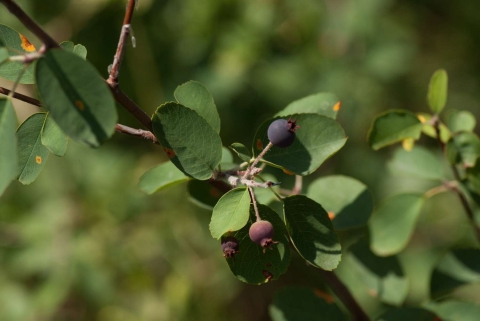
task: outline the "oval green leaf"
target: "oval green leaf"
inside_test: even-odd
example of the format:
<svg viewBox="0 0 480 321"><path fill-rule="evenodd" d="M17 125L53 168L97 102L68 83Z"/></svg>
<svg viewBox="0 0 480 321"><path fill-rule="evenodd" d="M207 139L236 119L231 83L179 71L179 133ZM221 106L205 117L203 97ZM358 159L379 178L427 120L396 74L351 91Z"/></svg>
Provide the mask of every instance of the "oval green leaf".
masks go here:
<svg viewBox="0 0 480 321"><path fill-rule="evenodd" d="M273 146L264 158L266 162L282 168L299 175L307 175L313 172L327 159L337 152L345 143L347 139L343 128L334 120L325 116L310 113L308 114L297 114L291 115L292 119L296 119L297 123L300 127L296 132L296 138L292 145L287 148L281 148ZM267 131L270 124L275 120L281 118L288 119L290 116L278 117L265 121L258 129L253 142L253 148L255 156L259 154L269 142L267 135Z"/></svg>
<svg viewBox="0 0 480 321"><path fill-rule="evenodd" d="M199 115L203 117L218 134L220 131L220 118L212 96L205 86L196 81L189 81L177 87L174 93L175 98L177 102L196 111Z"/></svg>
<svg viewBox="0 0 480 321"><path fill-rule="evenodd" d="M9 56L8 50L6 48L2 47L0 47L0 65L8 60ZM0 44L1 46L1 42Z"/></svg>
<svg viewBox="0 0 480 321"><path fill-rule="evenodd" d="M341 259L341 246L328 215L321 205L303 195L293 195L284 199L284 211L286 226L293 243L297 250L304 259L315 266L329 271L335 269L338 265Z"/></svg>
<svg viewBox="0 0 480 321"><path fill-rule="evenodd" d="M480 311L480 305L472 302L467 302L455 300L448 300L438 303L429 303L428 308L434 311L442 320L455 321L476 321L479 319Z"/></svg>
<svg viewBox="0 0 480 321"><path fill-rule="evenodd" d="M407 151L402 148L399 148L395 150L393 157L388 163L388 168L392 174L399 175L404 175L432 180L442 180L446 179L443 166L439 159L439 156L435 155L427 149L416 145L411 151Z"/></svg>
<svg viewBox="0 0 480 321"><path fill-rule="evenodd" d="M0 144L1 148L0 157L0 194L1 196L12 180L16 178L17 156L17 139L15 135L17 120L13 105L9 98L0 98Z"/></svg>
<svg viewBox="0 0 480 321"><path fill-rule="evenodd" d="M339 175L334 175L321 178L314 181L309 185L308 189L307 196L316 202L322 205L329 215L334 217L332 222L335 229L347 229L362 226L366 224L373 210L373 202L372 197L365 184L353 178Z"/></svg>
<svg viewBox="0 0 480 321"><path fill-rule="evenodd" d="M310 95L300 99L292 102L287 107L276 114L275 117L280 116L286 116L294 114L307 113L314 113L319 114L336 120L337 113L340 108L340 104L339 100L335 94L329 93L318 93L316 94Z"/></svg>
<svg viewBox="0 0 480 321"><path fill-rule="evenodd" d="M278 278L287 271L291 257L289 240L285 225L278 214L270 208L262 204L258 204L259 214L262 220L268 221L273 225L275 233L273 239L279 243L273 245L271 249L266 249L265 254L262 247L252 241L249 236L249 231L250 227L256 220L255 214L253 206L250 207L250 213L248 223L240 230L231 234L239 241L239 251L234 258L226 258L228 264L233 274L241 281L251 284L261 284Z"/></svg>
<svg viewBox="0 0 480 321"><path fill-rule="evenodd" d="M390 110L376 116L370 129L368 134L367 141L374 150L377 150L401 141L408 138L419 139L422 131L422 124L414 113L404 110Z"/></svg>
<svg viewBox="0 0 480 321"><path fill-rule="evenodd" d="M466 131L462 131L454 134L450 140L447 144L446 151L447 159L453 164L462 164L466 168L474 167L476 165L478 157L480 156L480 139L475 133Z"/></svg>
<svg viewBox="0 0 480 321"><path fill-rule="evenodd" d="M29 42L27 38L15 30L5 25L0 25L0 42L7 48L9 56L15 56L23 54L31 53L36 51L35 47ZM22 62L14 61L8 61L0 65L0 76L11 81L16 81L19 76L24 70L24 65ZM24 72L19 82L23 84L31 84L35 83L34 74L34 62Z"/></svg>
<svg viewBox="0 0 480 321"><path fill-rule="evenodd" d="M45 121L46 113L37 113L32 115L23 122L17 130L18 144L18 151L17 178L22 184L27 185L35 180L43 168L48 158L49 151L41 142L41 133Z"/></svg>
<svg viewBox="0 0 480 321"><path fill-rule="evenodd" d="M420 308L412 307L407 308L397 308L391 309L384 313L380 316L375 319L375 321L403 321L407 320L430 321L437 321L438 317L433 313L427 310Z"/></svg>
<svg viewBox="0 0 480 321"><path fill-rule="evenodd" d="M422 206L424 202L424 196L417 194L400 194L390 198L379 207L375 211L369 223L369 227L371 235L371 249L376 255L383 256L389 256L400 252L407 244L413 232L418 217L421 211Z"/></svg>
<svg viewBox="0 0 480 321"><path fill-rule="evenodd" d="M250 196L247 188L237 188L228 192L220 198L213 210L211 221L209 226L212 237L218 239L227 232L232 231L237 231L244 227L248 220L250 203Z"/></svg>
<svg viewBox="0 0 480 321"><path fill-rule="evenodd" d="M251 152L249 151L247 147L240 143L234 143L230 145L229 148L235 152L241 160L245 162L249 162L252 158Z"/></svg>
<svg viewBox="0 0 480 321"><path fill-rule="evenodd" d="M196 111L181 105L174 102L168 102L158 108L152 118L152 124L155 135L163 146L165 151L173 163L185 174L193 178L201 180L209 179L221 160L222 156L222 143L220 137L213 129Z"/></svg>
<svg viewBox="0 0 480 321"><path fill-rule="evenodd" d="M139 182L139 188L146 193L150 195L163 189L172 186L182 183L190 179L182 173L172 162L166 162L155 167L149 170L142 175Z"/></svg>
<svg viewBox="0 0 480 321"><path fill-rule="evenodd" d="M211 211L217 203L224 193L215 187L209 184L208 181L189 180L187 184L187 188L189 195L189 200L196 205L207 210Z"/></svg>
<svg viewBox="0 0 480 321"><path fill-rule="evenodd" d="M365 286L364 293L374 294L383 302L391 305L400 306L404 301L408 293L409 283L396 256L382 257L377 256L370 250L368 240L362 239L349 248L349 253L342 258L342 265L346 264L357 279Z"/></svg>
<svg viewBox="0 0 480 321"><path fill-rule="evenodd" d="M434 113L438 114L442 111L446 104L447 100L448 80L448 76L445 70L441 69L436 71L432 76L430 80L428 92L427 96L427 100L430 108Z"/></svg>
<svg viewBox="0 0 480 321"><path fill-rule="evenodd" d="M41 136L41 140L42 144L50 150L54 154L61 157L65 155L67 147L68 139L66 135L65 135L54 121L50 115L47 115L44 126L42 130Z"/></svg>
<svg viewBox="0 0 480 321"><path fill-rule="evenodd" d="M115 104L110 91L95 69L89 62L85 61L77 55L63 50L54 49L46 53L44 57L38 60L36 68L36 78L37 86L43 102L43 106L49 111L51 116L62 130L66 134L73 139L91 146L97 147L113 134L115 125L117 121L117 114Z"/></svg>
<svg viewBox="0 0 480 321"><path fill-rule="evenodd" d="M273 321L290 321L294 320L311 321L343 321L348 319L334 302L334 299L327 294L323 294L320 290L316 290L308 288L298 287L286 287L277 292L273 302L269 307L269 312L270 316Z"/></svg>
<svg viewBox="0 0 480 321"><path fill-rule="evenodd" d="M452 132L469 131L473 131L476 125L476 118L471 112L467 111L449 110L447 116L447 120L446 122L448 127Z"/></svg>

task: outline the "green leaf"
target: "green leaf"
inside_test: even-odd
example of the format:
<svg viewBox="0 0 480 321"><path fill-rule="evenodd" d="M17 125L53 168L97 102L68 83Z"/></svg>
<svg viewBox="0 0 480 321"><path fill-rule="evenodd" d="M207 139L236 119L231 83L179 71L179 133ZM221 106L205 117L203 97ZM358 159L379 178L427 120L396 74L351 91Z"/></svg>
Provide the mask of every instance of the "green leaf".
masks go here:
<svg viewBox="0 0 480 321"><path fill-rule="evenodd" d="M382 257L377 256L370 250L368 240L362 239L349 248L350 253L343 256L342 265L346 264L351 272L355 274L356 278L360 280L365 287L364 293L373 293L383 302L392 305L400 306L404 301L408 293L409 282L403 272L399 261L396 256Z"/></svg>
<svg viewBox="0 0 480 321"><path fill-rule="evenodd" d="M423 195L413 194L399 194L389 199L376 209L369 223L371 238L371 249L376 255L383 256L389 256L400 252L407 244L414 230L416 222L421 210L424 200Z"/></svg>
<svg viewBox="0 0 480 321"><path fill-rule="evenodd" d="M434 126L429 123L433 116L431 114L423 113L417 113L418 120L419 119L422 123L422 133L423 133L428 136L433 138L437 138L437 135L436 130ZM443 143L447 143L449 139L450 139L452 135L449 129L445 124L441 123L439 124L440 134L440 138Z"/></svg>
<svg viewBox="0 0 480 321"><path fill-rule="evenodd" d="M416 146L410 151L406 151L402 148L397 148L394 153L393 158L388 163L388 167L392 174L405 176L404 175L432 180L442 180L446 179L442 163L440 162L439 157L435 155L424 147Z"/></svg>
<svg viewBox="0 0 480 321"><path fill-rule="evenodd" d="M420 138L422 128L422 124L414 113L404 110L390 110L376 116L369 131L367 141L374 150L377 150L401 141L408 138L412 138L416 140Z"/></svg>
<svg viewBox="0 0 480 321"><path fill-rule="evenodd" d="M146 193L150 195L161 190L166 188L172 186L182 183L188 180L188 177L183 174L172 162L169 161L159 165L149 170L142 175L139 182L139 188Z"/></svg>
<svg viewBox="0 0 480 321"><path fill-rule="evenodd" d="M212 96L205 86L196 81L189 81L177 87L174 93L175 98L177 102L196 111L199 115L203 117L218 134L220 131L220 119Z"/></svg>
<svg viewBox="0 0 480 321"><path fill-rule="evenodd" d="M466 169L466 177L470 183L469 186L474 192L479 193L480 193L480 162L477 162L475 166Z"/></svg>
<svg viewBox="0 0 480 321"><path fill-rule="evenodd" d="M310 321L339 321L348 320L337 305L333 302L333 298L325 299L331 297L318 290L300 287L285 287L276 293L273 303L269 307L269 312L270 316L273 321L291 321L295 320Z"/></svg>
<svg viewBox="0 0 480 321"><path fill-rule="evenodd" d="M17 124L17 120L13 105L9 98L0 98L0 144L1 148L0 157L0 194L1 196L12 180L16 178L17 154L17 140L15 135L15 131Z"/></svg>
<svg viewBox="0 0 480 321"><path fill-rule="evenodd" d="M435 113L438 114L442 111L445 106L447 101L448 81L448 76L446 71L442 69L443 70L437 70L432 76L430 80L427 98L430 109Z"/></svg>
<svg viewBox="0 0 480 321"><path fill-rule="evenodd" d="M454 134L451 139L447 144L446 151L447 159L453 164L457 164L461 163L465 168L474 167L480 154L480 140L478 136L474 133L465 131L461 131Z"/></svg>
<svg viewBox="0 0 480 321"><path fill-rule="evenodd" d="M340 108L339 100L335 94L329 93L318 93L316 94L307 96L301 99L295 101L291 103L285 108L276 114L275 117L293 115L291 114L310 113L314 113L319 114L336 120L337 113Z"/></svg>
<svg viewBox="0 0 480 321"><path fill-rule="evenodd" d="M412 320L419 321L437 321L438 319L435 314L427 310L420 308L412 307L407 308L397 308L391 309L384 313L380 316L375 319L375 321L399 321Z"/></svg>
<svg viewBox="0 0 480 321"><path fill-rule="evenodd" d="M309 113L311 114L297 114L291 115L292 119L296 119L299 127L301 128L296 131L296 138L292 145L287 148L281 148L273 146L265 156L263 160L274 166L277 166L299 175L307 175L313 172L327 159L337 152L345 143L347 139L344 131L340 125L334 120L325 116ZM268 128L272 122L280 117L266 120L258 129L254 139L253 148L255 156L259 154L269 142L267 135ZM281 118L287 119L291 116L286 116Z"/></svg>
<svg viewBox="0 0 480 321"><path fill-rule="evenodd" d="M480 260L477 259L480 257L480 249L456 249L447 253L440 261L432 274L431 289L432 293L439 295L442 295L446 292L466 283L480 282Z"/></svg>
<svg viewBox="0 0 480 321"><path fill-rule="evenodd" d="M115 103L109 89L92 65L75 54L61 50L55 49L47 52L44 57L38 60L36 70L36 80L39 92L43 101L43 106L50 112L50 116L54 119L63 132L73 139L91 146L97 147L113 134L117 118Z"/></svg>
<svg viewBox="0 0 480 321"><path fill-rule="evenodd" d="M274 235L273 240L280 243L274 244L271 249L266 249L265 254L262 247L251 240L249 236L249 231L250 227L256 220L255 213L252 205L250 208L250 213L248 223L240 230L231 234L239 241L239 251L234 258L225 258L233 274L241 281L251 284L260 284L277 279L286 272L291 258L290 247L289 240L285 225L277 213L270 208L262 204L258 204L259 214L262 220L270 221L274 228Z"/></svg>
<svg viewBox="0 0 480 321"><path fill-rule="evenodd" d="M270 188L253 188L256 199L258 203L267 205L271 203L273 201L277 199L275 195L271 189L272 189L278 193L280 189L280 185L277 185ZM270 181L276 183L278 182L277 178L274 176L270 174L263 174L260 176L258 176L262 182Z"/></svg>
<svg viewBox="0 0 480 321"><path fill-rule="evenodd" d="M187 186L188 192L190 196L189 200L196 205L207 210L211 211L220 199L225 193L211 185L206 181L192 180L188 180Z"/></svg>
<svg viewBox="0 0 480 321"><path fill-rule="evenodd" d="M15 56L33 52L36 51L35 47L21 34L9 27L4 25L0 25L0 43L3 43L7 48L9 56ZM24 63L16 61L15 62L9 61L0 65L0 77L2 77L15 82L24 69ZM32 63L25 71L20 79L20 83L25 84L32 84L35 82L34 75L34 63Z"/></svg>
<svg viewBox="0 0 480 321"><path fill-rule="evenodd" d="M6 62L8 60L9 56L8 50L6 48L0 47L0 65L4 62Z"/></svg>
<svg viewBox="0 0 480 321"><path fill-rule="evenodd" d="M308 189L307 196L316 202L322 205L329 215L334 217L332 222L335 229L347 229L362 226L366 224L373 210L373 202L372 197L366 186L358 180L350 177L338 175L334 175L321 178L314 181L309 185Z"/></svg>
<svg viewBox="0 0 480 321"><path fill-rule="evenodd" d="M67 147L68 139L66 135L65 135L54 121L50 115L47 115L42 131L41 136L41 140L42 144L50 150L54 154L61 157L65 155Z"/></svg>
<svg viewBox="0 0 480 321"><path fill-rule="evenodd" d="M227 232L240 230L247 223L249 214L250 200L248 189L244 188L237 188L231 190L221 197L215 206L213 210L211 221L209 226L212 237L218 239Z"/></svg>
<svg viewBox="0 0 480 321"><path fill-rule="evenodd" d="M284 199L284 212L287 229L294 245L302 257L314 266L327 270L332 270L336 268L341 259L341 246L328 215L321 205L303 195L293 195Z"/></svg>
<svg viewBox="0 0 480 321"><path fill-rule="evenodd" d="M433 302L428 305L428 308L434 311L442 320L455 321L476 321L479 319L480 311L480 305L475 303L465 302L454 300L447 300L439 303L433 303Z"/></svg>
<svg viewBox="0 0 480 321"><path fill-rule="evenodd" d="M74 45L74 43L70 41L65 41L59 44L66 51L74 53L85 60L86 60L87 52L87 51L86 47L80 44Z"/></svg>
<svg viewBox="0 0 480 321"><path fill-rule="evenodd" d="M234 143L229 146L229 148L232 150L237 154L239 158L245 162L249 162L252 158L251 153L248 149L247 147L240 143Z"/></svg>
<svg viewBox="0 0 480 321"><path fill-rule="evenodd" d="M223 172L226 169L237 167L238 165L234 163L233 156L232 152L226 147L222 146L222 155L221 159L220 166Z"/></svg>
<svg viewBox="0 0 480 321"><path fill-rule="evenodd" d="M168 102L158 108L152 118L153 129L156 137L164 147L164 149L172 162L185 174L193 178L201 180L209 179L221 160L222 156L222 143L220 137L212 128L198 113L191 109L174 102Z"/></svg>
<svg viewBox="0 0 480 321"><path fill-rule="evenodd" d="M447 120L446 122L448 127L452 132L469 131L473 131L476 125L476 118L471 112L462 110L463 111L453 110L449 110L447 116Z"/></svg>
<svg viewBox="0 0 480 321"><path fill-rule="evenodd" d="M43 168L48 158L49 151L41 142L41 133L45 121L46 113L37 113L32 115L23 122L17 130L18 144L18 151L17 178L22 184L27 185L35 180Z"/></svg>

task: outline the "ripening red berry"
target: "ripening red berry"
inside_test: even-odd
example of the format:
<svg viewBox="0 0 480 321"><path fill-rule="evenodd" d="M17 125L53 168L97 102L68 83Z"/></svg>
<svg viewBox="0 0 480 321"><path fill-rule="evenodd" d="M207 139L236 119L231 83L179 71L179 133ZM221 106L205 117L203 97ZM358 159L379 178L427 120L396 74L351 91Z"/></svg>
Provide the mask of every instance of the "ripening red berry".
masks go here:
<svg viewBox="0 0 480 321"><path fill-rule="evenodd" d="M222 250L224 254L223 257L227 258L231 257L234 258L235 254L239 252L239 243L237 239L235 237L231 236L227 236L223 238L222 237L221 244Z"/></svg>
<svg viewBox="0 0 480 321"><path fill-rule="evenodd" d="M272 244L276 244L279 242L273 241L274 231L273 225L269 221L260 220L251 225L249 232L250 239L264 248L264 252L267 247L270 248Z"/></svg>
<svg viewBox="0 0 480 321"><path fill-rule="evenodd" d="M277 119L271 123L267 131L268 138L273 145L281 148L285 148L290 146L294 142L296 135L295 130L300 127L296 126L296 121L287 120L283 119Z"/></svg>

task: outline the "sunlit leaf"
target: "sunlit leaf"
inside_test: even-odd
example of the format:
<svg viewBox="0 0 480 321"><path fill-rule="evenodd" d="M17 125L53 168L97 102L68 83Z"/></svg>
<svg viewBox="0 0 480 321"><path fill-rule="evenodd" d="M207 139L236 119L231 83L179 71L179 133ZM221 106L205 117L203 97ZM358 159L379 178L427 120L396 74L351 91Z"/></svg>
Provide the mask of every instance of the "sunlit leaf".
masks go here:
<svg viewBox="0 0 480 321"><path fill-rule="evenodd" d="M248 221L250 202L250 196L247 188L237 188L228 192L220 198L213 210L211 221L209 226L212 237L218 239L227 232L240 230Z"/></svg>
<svg viewBox="0 0 480 321"><path fill-rule="evenodd" d="M341 246L328 215L321 205L303 195L293 195L284 199L284 212L287 229L294 245L303 258L314 266L327 270L332 270L336 268L341 259Z"/></svg>
<svg viewBox="0 0 480 321"><path fill-rule="evenodd" d="M43 101L43 106L50 112L50 116L54 119L63 132L73 139L91 146L97 147L113 134L115 125L117 121L117 114L115 104L110 91L93 66L75 54L62 50L49 50L42 59L38 59L36 70L36 80L39 92Z"/></svg>
<svg viewBox="0 0 480 321"><path fill-rule="evenodd" d="M44 126L42 130L41 137L41 141L44 146L48 148L51 152L57 156L64 156L66 152L68 140L67 136L65 135L51 117L47 115Z"/></svg>
<svg viewBox="0 0 480 321"><path fill-rule="evenodd" d="M240 230L231 234L239 241L239 252L232 258L226 258L228 264L233 274L241 281L251 284L260 284L277 279L286 272L291 259L289 240L285 225L277 213L267 206L259 204L258 208L261 219L268 221L273 225L275 233L273 239L279 244L274 244L271 249L266 249L264 253L262 246L250 240L249 233L250 226L256 221L256 218L253 206L250 207L249 218L247 224Z"/></svg>
<svg viewBox="0 0 480 321"><path fill-rule="evenodd" d="M347 139L344 131L340 125L334 120L325 116L310 113L308 114L294 114L291 117L297 120L297 125L301 127L296 131L296 138L292 145L286 148L281 148L273 146L264 158L265 161L299 175L307 175L313 172L327 159L336 153L345 143ZM269 142L267 134L268 126L279 117L273 119L269 119L264 122L257 131L253 144L253 148L255 156L259 154ZM290 116L285 116L284 119L288 119Z"/></svg>
<svg viewBox="0 0 480 321"><path fill-rule="evenodd" d="M414 113L404 110L390 110L378 115L377 115L373 122L372 126L369 131L367 140L374 151L401 141L408 138L418 139L421 136L422 124Z"/></svg>
<svg viewBox="0 0 480 321"><path fill-rule="evenodd" d="M424 202L424 196L417 194L399 194L388 199L375 210L370 220L369 225L371 236L371 249L376 255L383 256L387 256L395 254L401 251L407 244L413 232L418 217Z"/></svg>
<svg viewBox="0 0 480 321"><path fill-rule="evenodd" d="M245 162L249 162L252 158L251 153L248 149L247 147L240 143L234 143L229 146L230 150L231 149L237 154L239 158Z"/></svg>
<svg viewBox="0 0 480 321"><path fill-rule="evenodd" d="M8 26L0 25L0 43L3 43L8 50L9 56L15 56L30 53L36 51L35 47L24 36ZM2 77L15 82L24 69L24 63L16 61L14 62L9 61L0 65L0 77ZM34 63L32 63L25 71L20 79L20 83L25 84L32 84L35 82L34 75Z"/></svg>
<svg viewBox="0 0 480 321"><path fill-rule="evenodd" d="M433 302L428 305L428 308L436 313L442 320L455 321L476 321L479 319L480 311L480 305L475 303L458 301L456 300L447 300L439 303L433 303Z"/></svg>
<svg viewBox="0 0 480 321"><path fill-rule="evenodd" d="M276 114L275 117L280 116L286 116L294 114L307 113L314 113L322 115L330 118L335 119L338 111L340 108L339 100L334 94L330 93L319 93L310 95L295 101L291 103L285 108Z"/></svg>
<svg viewBox="0 0 480 321"><path fill-rule="evenodd" d="M274 301L269 307L269 314L273 321L291 321L295 320L310 321L339 321L348 320L348 318L344 315L340 309L335 303L333 298L326 300L324 295L320 295L321 291L309 288L295 287L286 287L276 293Z"/></svg>
<svg viewBox="0 0 480 321"><path fill-rule="evenodd" d="M445 106L447 101L448 79L447 72L444 70L437 70L432 76L430 80L428 93L427 98L430 109L435 113L438 114L442 111Z"/></svg>
<svg viewBox="0 0 480 321"><path fill-rule="evenodd" d="M152 118L154 134L162 144L167 155L174 164L185 174L193 178L201 180L206 180L212 176L212 172L216 169L222 158L222 143L220 137L206 121L194 110L173 102L168 102L158 108Z"/></svg>
<svg viewBox="0 0 480 321"><path fill-rule="evenodd" d="M87 55L87 51L86 47L80 44L74 45L74 43L70 41L65 41L59 44L65 50L74 53L85 60Z"/></svg>
<svg viewBox="0 0 480 321"><path fill-rule="evenodd" d="M183 182L186 182L189 178L182 173L172 162L168 161L153 168L144 173L140 179L139 184L139 188L146 193L150 195L165 188L179 184Z"/></svg>
<svg viewBox="0 0 480 321"><path fill-rule="evenodd" d="M220 120L216 106L210 92L200 83L196 81L189 81L177 87L174 93L175 98L177 102L196 111L199 115L203 117L218 134L220 131Z"/></svg>
<svg viewBox="0 0 480 321"><path fill-rule="evenodd" d="M16 178L17 156L17 140L15 134L17 123L16 115L11 100L7 98L0 98L0 144L1 148L0 157L0 194L1 196L12 180Z"/></svg>
<svg viewBox="0 0 480 321"><path fill-rule="evenodd" d="M17 130L18 144L18 151L17 178L22 184L27 185L33 182L41 172L48 158L49 151L41 142L41 133L45 121L46 113L37 113L32 115L23 122Z"/></svg>

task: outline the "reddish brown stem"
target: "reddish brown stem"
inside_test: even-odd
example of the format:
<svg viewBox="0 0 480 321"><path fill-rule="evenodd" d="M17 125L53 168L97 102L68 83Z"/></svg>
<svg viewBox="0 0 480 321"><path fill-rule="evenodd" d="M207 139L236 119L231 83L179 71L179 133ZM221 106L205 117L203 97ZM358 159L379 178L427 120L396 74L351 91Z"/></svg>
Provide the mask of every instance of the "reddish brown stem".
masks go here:
<svg viewBox="0 0 480 321"><path fill-rule="evenodd" d="M115 129L118 132L138 137L141 137L150 141L155 144L159 144L158 140L157 139L152 132L139 129L132 128L121 124L116 124Z"/></svg>
<svg viewBox="0 0 480 321"><path fill-rule="evenodd" d="M42 107L40 101L34 98L15 92L14 92L12 96L14 98L25 102L38 107ZM3 87L0 87L0 94L7 95L8 95L12 92L10 90Z"/></svg>

